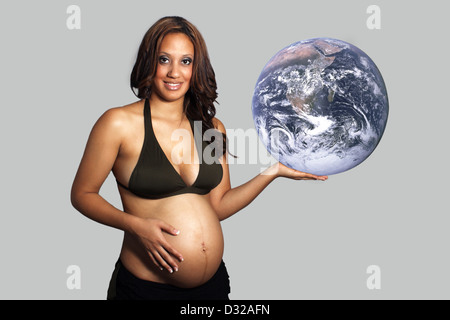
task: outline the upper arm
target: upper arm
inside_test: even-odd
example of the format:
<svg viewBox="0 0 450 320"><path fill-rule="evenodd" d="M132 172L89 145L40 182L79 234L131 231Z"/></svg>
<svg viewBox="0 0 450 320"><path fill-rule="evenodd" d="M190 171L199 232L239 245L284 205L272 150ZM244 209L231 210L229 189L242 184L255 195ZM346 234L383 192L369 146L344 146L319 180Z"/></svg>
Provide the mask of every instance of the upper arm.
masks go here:
<svg viewBox="0 0 450 320"><path fill-rule="evenodd" d="M216 211L218 211L220 206L220 202L223 196L227 191L231 189L230 178L229 171L227 150L225 150L222 156L219 160L222 166L223 172L223 176L221 181L218 186L215 187L210 193L210 198L211 204ZM216 118L214 118L213 121L214 126L221 132L226 135L226 130L222 122Z"/></svg>
<svg viewBox="0 0 450 320"><path fill-rule="evenodd" d="M123 135L124 120L123 113L119 108L113 108L106 111L97 121L93 127L89 136L84 153L72 186L72 196L77 193L92 192L98 193L103 183L109 174L113 166L119 151Z"/></svg>

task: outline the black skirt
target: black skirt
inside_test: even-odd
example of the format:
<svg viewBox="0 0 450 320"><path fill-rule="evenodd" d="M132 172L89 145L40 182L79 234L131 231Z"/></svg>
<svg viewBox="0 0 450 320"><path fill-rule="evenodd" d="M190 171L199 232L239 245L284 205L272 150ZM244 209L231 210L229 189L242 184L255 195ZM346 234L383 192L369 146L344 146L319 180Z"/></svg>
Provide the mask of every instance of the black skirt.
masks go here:
<svg viewBox="0 0 450 320"><path fill-rule="evenodd" d="M119 259L117 262L109 285L107 297L108 300L229 300L230 286L229 276L223 260L217 271L209 281L197 287L191 288L181 288L168 284L159 283L140 279L136 277L129 271L125 268Z"/></svg>

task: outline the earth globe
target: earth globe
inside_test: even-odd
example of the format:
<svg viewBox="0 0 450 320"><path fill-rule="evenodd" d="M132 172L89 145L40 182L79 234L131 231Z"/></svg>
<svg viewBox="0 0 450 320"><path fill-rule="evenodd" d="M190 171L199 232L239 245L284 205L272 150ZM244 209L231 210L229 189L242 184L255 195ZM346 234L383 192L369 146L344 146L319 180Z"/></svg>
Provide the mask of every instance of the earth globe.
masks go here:
<svg viewBox="0 0 450 320"><path fill-rule="evenodd" d="M252 113L254 124L260 139L272 156L285 165L293 169L318 175L328 175L337 174L351 169L363 162L375 150L385 130L389 111L387 92L381 73L370 57L354 45L340 40L328 38L315 38L294 43L281 50L270 59L263 69L256 83L252 103Z"/></svg>

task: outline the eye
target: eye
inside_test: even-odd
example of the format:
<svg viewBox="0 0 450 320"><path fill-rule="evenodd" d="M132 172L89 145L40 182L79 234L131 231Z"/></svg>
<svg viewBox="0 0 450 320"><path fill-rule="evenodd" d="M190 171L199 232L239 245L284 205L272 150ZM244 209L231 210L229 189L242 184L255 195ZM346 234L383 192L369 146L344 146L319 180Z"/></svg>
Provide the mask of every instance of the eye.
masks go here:
<svg viewBox="0 0 450 320"><path fill-rule="evenodd" d="M169 59L165 56L161 56L160 58L159 56L159 61L160 63L165 64L169 62Z"/></svg>
<svg viewBox="0 0 450 320"><path fill-rule="evenodd" d="M192 63L192 59L190 58L186 58L182 60L182 63L186 65L190 65Z"/></svg>

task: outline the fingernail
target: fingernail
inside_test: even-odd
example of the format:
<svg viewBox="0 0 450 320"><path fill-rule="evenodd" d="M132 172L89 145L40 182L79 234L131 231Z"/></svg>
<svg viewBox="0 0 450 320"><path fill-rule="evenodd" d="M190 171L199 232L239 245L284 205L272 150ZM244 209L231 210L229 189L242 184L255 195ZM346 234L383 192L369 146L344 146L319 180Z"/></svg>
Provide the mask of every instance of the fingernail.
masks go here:
<svg viewBox="0 0 450 320"><path fill-rule="evenodd" d="M173 270L171 269L167 270L171 273L173 273Z"/></svg>
<svg viewBox="0 0 450 320"><path fill-rule="evenodd" d="M179 235L180 231L181 230L175 230L175 234L178 235Z"/></svg>
<svg viewBox="0 0 450 320"><path fill-rule="evenodd" d="M178 268L176 267L174 268L175 272L178 272Z"/></svg>

